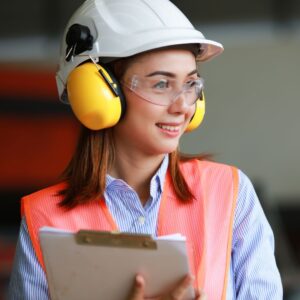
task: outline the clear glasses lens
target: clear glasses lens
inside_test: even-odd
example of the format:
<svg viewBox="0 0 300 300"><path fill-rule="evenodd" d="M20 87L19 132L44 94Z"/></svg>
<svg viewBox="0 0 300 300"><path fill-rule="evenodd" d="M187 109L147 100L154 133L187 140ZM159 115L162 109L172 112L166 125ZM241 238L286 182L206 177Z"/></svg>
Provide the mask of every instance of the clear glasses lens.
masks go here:
<svg viewBox="0 0 300 300"><path fill-rule="evenodd" d="M193 105L197 99L202 97L202 92L204 85L204 80L200 77L196 79L190 80L182 85L178 83L175 79L163 77L161 78L153 77L155 78L140 78L136 75L134 75L129 83L122 82L122 84L129 88L132 91L145 100L152 103L163 106L167 106L171 104L179 98L183 96L186 104L189 105Z"/></svg>

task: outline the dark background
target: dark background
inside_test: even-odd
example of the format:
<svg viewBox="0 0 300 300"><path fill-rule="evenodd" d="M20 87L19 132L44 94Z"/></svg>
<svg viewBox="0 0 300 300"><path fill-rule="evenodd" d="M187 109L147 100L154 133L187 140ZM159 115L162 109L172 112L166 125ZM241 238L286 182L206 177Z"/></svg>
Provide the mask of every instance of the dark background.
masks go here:
<svg viewBox="0 0 300 300"><path fill-rule="evenodd" d="M283 23L300 18L300 2L296 0L261 0L243 1L235 0L221 1L213 0L209 1L193 0L173 0L172 2L182 10L189 18L193 23L212 24L223 24L227 22L249 22L264 20L270 20ZM57 36L63 29L68 19L76 8L83 2L79 0L30 0L26 1L13 0L3 2L0 13L0 36L9 38L29 35L36 35Z"/></svg>

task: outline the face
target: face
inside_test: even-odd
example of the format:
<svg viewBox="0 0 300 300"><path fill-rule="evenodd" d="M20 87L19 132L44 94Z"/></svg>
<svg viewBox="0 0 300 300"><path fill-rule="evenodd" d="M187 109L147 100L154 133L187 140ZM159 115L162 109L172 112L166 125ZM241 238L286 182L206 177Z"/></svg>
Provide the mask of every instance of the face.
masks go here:
<svg viewBox="0 0 300 300"><path fill-rule="evenodd" d="M130 151L135 154L138 151L146 155L158 155L173 152L177 147L180 139L194 113L195 105L190 105L185 102L186 94L181 94L170 105L166 106L158 105L146 100L126 86L122 87L126 100L127 107L125 115L113 129L114 138L117 149L121 149ZM154 51L140 55L133 59L128 65L121 81L126 83L130 82L134 75L149 82L153 83L157 82L159 87L161 83L175 82L179 89L185 84L197 78L196 64L194 55L190 51L181 49L167 49Z"/></svg>

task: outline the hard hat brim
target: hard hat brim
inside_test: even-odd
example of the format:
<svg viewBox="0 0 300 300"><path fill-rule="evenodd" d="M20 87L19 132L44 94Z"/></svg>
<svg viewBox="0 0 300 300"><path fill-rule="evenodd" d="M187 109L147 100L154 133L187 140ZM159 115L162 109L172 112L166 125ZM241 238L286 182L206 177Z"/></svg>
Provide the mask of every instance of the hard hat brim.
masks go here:
<svg viewBox="0 0 300 300"><path fill-rule="evenodd" d="M111 44L113 41L102 39L100 44L95 43L94 51L92 50L89 54L103 58L107 57L114 58L128 57L130 56L160 48L171 46L191 44L198 44L201 50L195 59L198 61L206 61L215 57L222 53L224 49L222 45L218 42L206 39L200 32L194 29L192 30L186 29L181 32L178 29L173 31L168 29L166 30L159 29L159 30L146 33L142 32L140 35L137 33L128 38L121 35L117 38L114 39L115 46L113 48ZM135 44L135 48L131 46Z"/></svg>

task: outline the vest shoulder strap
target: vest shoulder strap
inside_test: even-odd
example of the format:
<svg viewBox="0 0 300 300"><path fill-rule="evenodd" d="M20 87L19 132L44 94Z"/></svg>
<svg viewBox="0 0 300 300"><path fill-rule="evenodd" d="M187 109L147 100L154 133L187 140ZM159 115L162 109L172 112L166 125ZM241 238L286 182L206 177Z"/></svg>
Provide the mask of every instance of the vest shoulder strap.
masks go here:
<svg viewBox="0 0 300 300"><path fill-rule="evenodd" d="M159 235L164 235L179 232L186 236L191 268L197 279L197 286L203 288L207 294L209 299L222 299L226 294L227 278L230 264L232 237L232 229L237 196L238 192L238 172L236 168L226 165L213 162L195 160L191 160L181 164L181 169L189 187L195 196L194 200L187 203L182 202L176 196L172 188L168 189L168 193L163 196L158 224ZM166 177L167 184L171 185L169 176Z"/></svg>
<svg viewBox="0 0 300 300"><path fill-rule="evenodd" d="M36 192L21 199L21 212L22 216L25 216L29 233L35 252L40 263L44 268L44 264L39 241L39 229L45 226L59 228L75 232L81 229L104 230L111 230L112 226L111 222L102 211L103 199L92 201L85 204L79 205L72 209L68 210L59 205L64 196L59 193L66 187L66 183L61 183Z"/></svg>

